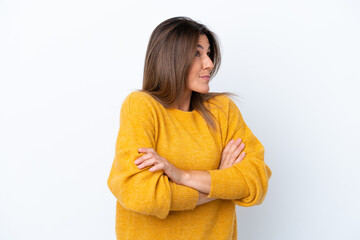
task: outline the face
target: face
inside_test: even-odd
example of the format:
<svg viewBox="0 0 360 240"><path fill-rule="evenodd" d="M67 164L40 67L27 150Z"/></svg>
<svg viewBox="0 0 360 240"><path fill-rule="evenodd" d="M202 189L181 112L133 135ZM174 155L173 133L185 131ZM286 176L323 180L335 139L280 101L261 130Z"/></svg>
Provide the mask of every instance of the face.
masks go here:
<svg viewBox="0 0 360 240"><path fill-rule="evenodd" d="M198 42L197 48L193 62L190 68L190 71L188 77L188 90L203 93L208 93L209 89L210 74L214 66L209 56L210 54L210 47L208 39L205 35L200 35Z"/></svg>

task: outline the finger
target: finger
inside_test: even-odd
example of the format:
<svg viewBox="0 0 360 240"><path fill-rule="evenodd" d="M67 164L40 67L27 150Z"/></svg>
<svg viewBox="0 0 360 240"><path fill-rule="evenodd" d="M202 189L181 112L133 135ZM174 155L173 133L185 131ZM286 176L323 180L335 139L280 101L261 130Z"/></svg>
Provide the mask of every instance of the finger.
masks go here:
<svg viewBox="0 0 360 240"><path fill-rule="evenodd" d="M224 162L224 166L229 167L231 166L240 152L237 153L236 156L233 156L234 152L238 147L242 140L242 139L239 138L230 145L228 150L225 156Z"/></svg>
<svg viewBox="0 0 360 240"><path fill-rule="evenodd" d="M154 166L150 168L149 171L153 172L159 170L159 168L158 170L156 166Z"/></svg>
<svg viewBox="0 0 360 240"><path fill-rule="evenodd" d="M235 164L240 162L245 158L246 154L245 152L242 152L239 156L234 163Z"/></svg>
<svg viewBox="0 0 360 240"><path fill-rule="evenodd" d="M242 152L238 149L236 149L232 154L228 161L230 166L232 166L240 154Z"/></svg>
<svg viewBox="0 0 360 240"><path fill-rule="evenodd" d="M140 169L150 166L155 165L156 163L155 159L150 159L148 160L147 160L142 163L136 166L139 168Z"/></svg>
<svg viewBox="0 0 360 240"><path fill-rule="evenodd" d="M149 169L149 171L154 172L154 171L163 170L163 166L164 165L158 164L154 166Z"/></svg>
<svg viewBox="0 0 360 240"><path fill-rule="evenodd" d="M229 149L229 148L234 141L235 140L230 140L223 150L221 154L221 160L224 160Z"/></svg>
<svg viewBox="0 0 360 240"><path fill-rule="evenodd" d="M234 141L233 139L231 140L230 140L223 150L223 153L228 151L229 147L231 146Z"/></svg>
<svg viewBox="0 0 360 240"><path fill-rule="evenodd" d="M243 144L242 142L235 150L232 154L231 156L231 160L229 160L231 163L232 166L236 160L241 152L244 150L245 146L244 142Z"/></svg>
<svg viewBox="0 0 360 240"><path fill-rule="evenodd" d="M148 153L138 158L134 161L135 164L139 164L148 159L154 156L153 155L152 153Z"/></svg>
<svg viewBox="0 0 360 240"><path fill-rule="evenodd" d="M245 143L243 141L239 146L241 153L243 151L245 147Z"/></svg>
<svg viewBox="0 0 360 240"><path fill-rule="evenodd" d="M230 140L224 149L222 154L222 158L225 162L226 160L227 159L229 154L229 150L233 144L235 140L231 139L233 140Z"/></svg>
<svg viewBox="0 0 360 240"><path fill-rule="evenodd" d="M233 153L240 144L242 140L240 137L239 140L238 138L235 142L234 140L234 144L230 147L229 152L232 153Z"/></svg>

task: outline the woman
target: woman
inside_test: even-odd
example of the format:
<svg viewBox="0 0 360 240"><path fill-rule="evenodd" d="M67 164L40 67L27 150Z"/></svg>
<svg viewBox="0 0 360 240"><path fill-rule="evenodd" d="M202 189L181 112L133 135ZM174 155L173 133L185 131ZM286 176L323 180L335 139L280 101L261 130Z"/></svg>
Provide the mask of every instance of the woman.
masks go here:
<svg viewBox="0 0 360 240"><path fill-rule="evenodd" d="M203 25L185 17L175 17L162 22L152 33L147 50L144 70L143 89L129 94L121 105L120 128L116 144L115 157L108 181L108 186L117 199L116 216L116 229L117 239L237 239L237 230L235 206L252 206L263 202L267 189L271 171L263 161L264 149L262 145L245 124L236 104L228 97L229 93L209 93L210 76L214 77L220 65L220 52L218 42L215 35Z"/></svg>

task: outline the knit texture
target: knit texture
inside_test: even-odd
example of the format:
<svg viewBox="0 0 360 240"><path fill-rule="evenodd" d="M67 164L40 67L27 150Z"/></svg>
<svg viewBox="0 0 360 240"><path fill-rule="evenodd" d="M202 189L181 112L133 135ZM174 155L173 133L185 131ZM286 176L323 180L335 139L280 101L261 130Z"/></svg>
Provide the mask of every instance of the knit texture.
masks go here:
<svg viewBox="0 0 360 240"><path fill-rule="evenodd" d="M174 239L179 240L200 239L229 240L237 239L237 231L235 205L248 207L259 204L264 200L268 187L268 181L271 175L271 170L264 162L264 147L252 133L245 123L237 106L229 97L222 95L210 99L207 105L216 119L217 131L213 132L198 111L187 112L176 109L166 109L150 95L144 92L136 91L129 94L122 103L120 118L120 127L116 143L115 156L108 180L108 185L117 200L116 211L116 231L117 239L134 239L138 240L147 239ZM202 205L196 206L199 195L197 190L171 182L163 171L149 172L149 167L142 169L138 169L134 161L145 153L138 153L138 148L153 148L160 155L177 167L186 170L199 170L208 171L211 176L211 190L208 197L218 199ZM218 170L222 152L229 140L242 138L245 145L246 156L241 162L225 169Z"/></svg>

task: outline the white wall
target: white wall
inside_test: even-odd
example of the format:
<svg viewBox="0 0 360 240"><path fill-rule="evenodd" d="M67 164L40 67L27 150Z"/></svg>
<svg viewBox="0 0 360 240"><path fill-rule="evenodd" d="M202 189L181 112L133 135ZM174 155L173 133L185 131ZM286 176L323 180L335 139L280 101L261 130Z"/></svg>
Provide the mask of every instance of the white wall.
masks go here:
<svg viewBox="0 0 360 240"><path fill-rule="evenodd" d="M315 0L293 1L280 0L228 1L151 1L133 2L109 0L97 1L73 0L58 1L34 0L30 1L0 0L0 239L114 239L115 199L108 189L106 183L114 155L116 135L118 130L120 106L125 96L134 89L141 89L143 65L147 42L153 29L165 19L176 16L188 16L203 23L219 35L223 54L223 62L219 75L211 82L211 91L232 91L243 97L239 107L248 125L265 146L267 163L273 172L267 197L262 205L249 208L238 208L238 239L359 239L360 208L358 203L360 188L358 143L360 115L359 111L360 49L360 2L353 0Z"/></svg>

